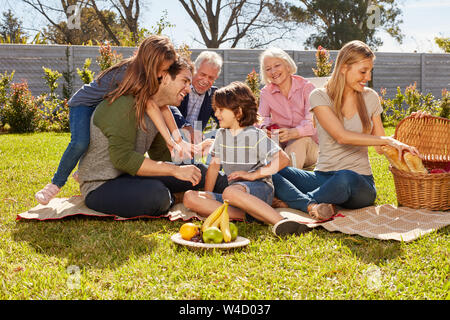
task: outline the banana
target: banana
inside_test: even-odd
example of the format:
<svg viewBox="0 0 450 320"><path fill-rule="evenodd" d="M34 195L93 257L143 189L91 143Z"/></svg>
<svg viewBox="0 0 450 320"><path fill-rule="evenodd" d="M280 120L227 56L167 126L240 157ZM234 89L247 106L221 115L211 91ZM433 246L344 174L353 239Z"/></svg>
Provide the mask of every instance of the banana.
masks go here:
<svg viewBox="0 0 450 320"><path fill-rule="evenodd" d="M203 223L201 228L202 232L206 230L207 228L211 227L215 220L217 220L221 215L223 211L224 207L224 205L219 206L214 212L209 215L207 219Z"/></svg>
<svg viewBox="0 0 450 320"><path fill-rule="evenodd" d="M224 208L220 218L220 228L222 232L223 236L225 242L230 242L231 240L231 233L229 225L228 203L228 202L226 200L224 203Z"/></svg>

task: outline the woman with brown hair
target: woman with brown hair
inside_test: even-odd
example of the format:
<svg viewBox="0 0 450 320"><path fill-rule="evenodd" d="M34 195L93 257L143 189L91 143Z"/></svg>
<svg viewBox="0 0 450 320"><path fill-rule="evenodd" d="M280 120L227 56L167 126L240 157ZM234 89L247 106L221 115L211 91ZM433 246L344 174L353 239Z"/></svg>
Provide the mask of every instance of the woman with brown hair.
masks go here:
<svg viewBox="0 0 450 320"><path fill-rule="evenodd" d="M142 101L142 105L150 107L150 103L155 106L163 106L167 105L178 106L185 95L189 93L193 69L192 63L179 56L169 69L167 74L162 77L158 91L146 100L141 100L139 96L127 93L119 96L112 102L105 100L98 105L92 117L90 124L90 143L88 149L81 159L78 168L81 193L87 207L96 211L128 218L132 218L145 215L155 217L164 214L174 202L173 194L195 188L202 188L206 166L201 163L196 165L176 165L172 163L153 160L145 156L158 132L154 123L143 109L143 124L138 120L137 105L138 101ZM223 177L217 181L223 185L217 190L223 190L227 178ZM135 87L131 85L129 92L135 92L139 84L135 82Z"/></svg>
<svg viewBox="0 0 450 320"><path fill-rule="evenodd" d="M79 160L88 148L90 135L90 122L91 116L98 104L106 98L111 104L119 97L123 95L132 95L136 97L135 112L138 125L145 129L144 114L147 112L166 141L168 146L171 150L175 147L177 151L189 153L185 150L190 150L190 145L182 141L176 124L171 111L167 106L161 108L151 105L150 97L158 91L160 81L176 58L177 54L173 45L167 37L153 35L143 40L139 46L135 55L122 61L102 72L93 82L85 85L76 92L68 102L69 108L69 118L71 133L71 140L62 157L57 170L51 182L34 195L37 201L45 205L59 192L66 182L68 177L77 164ZM176 143L169 132L173 132ZM146 107L149 102L150 109Z"/></svg>
<svg viewBox="0 0 450 320"><path fill-rule="evenodd" d="M380 115L382 111L378 94L366 86L371 77L375 56L369 47L361 41L352 41L343 46L339 53L330 79L324 88L317 88L311 94L309 99L312 111L315 117L319 141L319 156L315 171L311 172L289 167L282 170L273 177L275 188L275 195L290 207L304 211L319 220L325 220L331 218L335 213L334 204L351 209L373 205L376 197L376 190L368 155L368 146L374 146L377 152L381 154L380 146L387 145L397 148L401 153L404 149L418 155L417 149L390 137L386 137Z"/></svg>

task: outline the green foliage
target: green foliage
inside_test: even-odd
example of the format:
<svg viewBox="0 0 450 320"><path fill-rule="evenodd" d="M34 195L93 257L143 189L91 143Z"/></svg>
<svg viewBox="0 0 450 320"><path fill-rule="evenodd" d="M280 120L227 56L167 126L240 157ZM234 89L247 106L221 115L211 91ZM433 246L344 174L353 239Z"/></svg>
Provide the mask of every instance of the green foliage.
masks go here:
<svg viewBox="0 0 450 320"><path fill-rule="evenodd" d="M0 22L0 43L18 43L23 44L27 43L28 39L26 35L23 31L22 21L15 17L10 8L7 12L3 12L3 18Z"/></svg>
<svg viewBox="0 0 450 320"><path fill-rule="evenodd" d="M57 80L63 75L55 70L56 71L43 67L45 73L44 78L49 88L50 92L49 94L43 94L37 97L36 102L40 116L38 123L38 130L42 131L69 132L69 109L67 105L67 100L61 100L55 91L58 86Z"/></svg>
<svg viewBox="0 0 450 320"><path fill-rule="evenodd" d="M67 100L61 100L57 98L52 99L48 97L48 95L44 94L37 97L36 101L40 117L38 122L37 129L44 132L70 132L69 117L69 108L67 104Z"/></svg>
<svg viewBox="0 0 450 320"><path fill-rule="evenodd" d="M381 104L383 108L382 118L384 125L395 126L403 119L411 114L412 112L423 111L427 112L432 115L446 117L448 118L449 110L449 101L450 95L448 91L444 89L442 92L442 100L437 99L430 93L424 94L419 92L416 87L416 83L413 84L414 85L407 86L403 94L399 86L397 89L397 93L394 99L386 99L386 89L381 89Z"/></svg>
<svg viewBox="0 0 450 320"><path fill-rule="evenodd" d="M162 35L163 31L174 26L174 25L170 23L167 19L167 14L168 16L167 10L164 10L162 15L160 19L155 26L152 26L150 30L145 28L139 28L137 34L130 31L119 31L118 34L119 41L121 46L135 47L139 45L144 39L151 35Z"/></svg>
<svg viewBox="0 0 450 320"><path fill-rule="evenodd" d="M38 120L38 110L34 99L29 90L28 85L24 80L23 82L15 84L11 84L11 95L7 99L7 101L2 111L4 119L4 123L9 125L11 132L23 133L26 132L33 132L37 128Z"/></svg>
<svg viewBox="0 0 450 320"><path fill-rule="evenodd" d="M392 0L379 0L375 1L355 0L301 0L297 1L285 1L284 10L279 10L274 13L282 20L314 27L316 31L307 38L304 45L309 48L315 48L321 45L331 50L338 50L346 43L352 40L360 40L366 43L374 49L382 45L382 40L378 37L379 31L384 31L401 44L403 36L399 27L401 23L401 10L398 5L398 1ZM379 16L375 13L377 20L373 22L374 17L374 13L368 12L369 6L374 2L378 11L379 9ZM369 27L368 21L375 23Z"/></svg>
<svg viewBox="0 0 450 320"><path fill-rule="evenodd" d="M440 38L439 37L435 37L435 43L446 53L450 53L450 39L449 37L445 38L444 37Z"/></svg>
<svg viewBox="0 0 450 320"><path fill-rule="evenodd" d="M88 84L93 81L95 72L94 74L89 68L91 64L92 60L89 58L86 59L82 69L77 68L77 72L83 82L83 83Z"/></svg>
<svg viewBox="0 0 450 320"><path fill-rule="evenodd" d="M99 49L99 54L100 54L96 59L97 62L101 70L102 71L103 71L114 65L120 61L124 57L120 54L117 54L116 50L112 51L111 46L109 42L105 42L107 43L101 45Z"/></svg>
<svg viewBox="0 0 450 320"><path fill-rule="evenodd" d="M57 82L58 80L62 75L61 73L56 70L52 70L49 68L43 67L44 72L44 76L42 77L45 81L50 90L50 97L52 98L56 97L55 91L59 85Z"/></svg>
<svg viewBox="0 0 450 320"><path fill-rule="evenodd" d="M37 205L32 194L46 184L57 167L61 156L70 140L70 134L52 133L0 135L1 160L0 165L0 271L0 299L5 300L197 300L269 300L310 300L443 300L449 296L449 257L450 225L410 242L374 239L316 228L302 236L274 237L269 226L256 223L236 222L240 235L250 239L250 244L242 249L230 250L193 250L174 244L169 237L178 231L183 222L166 219L138 219L121 222L108 218L73 217L49 222L15 220L18 213L24 212ZM388 170L389 164L386 159L369 148L369 156L377 189L377 204L396 203L394 182ZM63 198L79 194L79 185L70 178L57 196ZM69 273L69 266L79 266L79 273ZM375 284L373 277L374 268L378 272ZM387 130L389 136L394 130ZM282 318L274 316L265 318Z"/></svg>
<svg viewBox="0 0 450 320"><path fill-rule="evenodd" d="M9 96L8 96L11 83L14 76L15 71L11 72L12 73L8 75L7 71L6 71L2 74L0 74L0 130L5 129L7 129L3 127L5 126L4 119L4 109L5 105L9 102ZM7 128L9 129L11 128L8 124Z"/></svg>
<svg viewBox="0 0 450 320"><path fill-rule="evenodd" d="M313 71L316 77L326 77L330 75L332 70L332 61L330 61L330 56L329 51L324 48L321 46L319 46L315 55L316 57L316 64L317 68L312 68Z"/></svg>
<svg viewBox="0 0 450 320"><path fill-rule="evenodd" d="M257 74L254 68L247 76L245 82L250 88L253 93L257 99L258 100L259 100L260 92L260 83L259 74Z"/></svg>
<svg viewBox="0 0 450 320"><path fill-rule="evenodd" d="M65 51L66 59L66 71L62 72L62 74L64 81L62 90L62 94L63 98L68 100L72 96L74 83L74 73L69 62L70 62L70 58L69 60L70 55L69 46L67 46Z"/></svg>

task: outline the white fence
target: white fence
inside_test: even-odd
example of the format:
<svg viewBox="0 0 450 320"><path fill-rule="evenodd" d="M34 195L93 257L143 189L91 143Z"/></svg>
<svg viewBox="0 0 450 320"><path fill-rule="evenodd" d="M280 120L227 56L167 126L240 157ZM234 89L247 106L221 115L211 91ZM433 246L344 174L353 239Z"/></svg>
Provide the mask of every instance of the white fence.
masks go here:
<svg viewBox="0 0 450 320"><path fill-rule="evenodd" d="M96 62L99 47L95 46L34 45L0 44L0 73L15 71L14 82L20 82L23 78L27 81L30 89L35 96L49 91L42 77L44 73L41 67L47 67L60 72L72 71L74 76L73 93L83 84L76 72L77 68L81 69L86 58L92 58L91 70L98 74L100 70ZM382 87L387 89L387 97L394 97L398 86L403 90L407 86L416 82L419 90L425 93L430 92L436 97L440 99L442 89L450 89L450 54L414 53L397 53L377 52L373 74L373 87L378 93ZM221 55L225 62L220 76L216 83L219 87L234 81L244 81L247 75L254 69L259 73L259 66L258 57L263 50L229 49L211 49ZM312 69L315 65L315 51L304 51L286 50L298 65L298 75L306 77L314 77ZM125 58L133 54L136 48L126 47L112 47ZM198 49L191 49L193 61L202 50ZM64 79L60 78L58 91L60 95ZM338 51L331 51L331 59L335 60Z"/></svg>

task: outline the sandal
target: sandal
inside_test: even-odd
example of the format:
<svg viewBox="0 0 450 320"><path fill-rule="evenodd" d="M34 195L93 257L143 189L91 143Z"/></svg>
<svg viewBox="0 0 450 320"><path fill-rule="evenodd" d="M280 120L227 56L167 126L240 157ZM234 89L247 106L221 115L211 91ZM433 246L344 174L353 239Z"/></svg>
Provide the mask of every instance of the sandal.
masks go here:
<svg viewBox="0 0 450 320"><path fill-rule="evenodd" d="M331 204L323 203L317 204L316 202L315 204L311 204L308 208L308 214L315 219L321 221L325 220L329 220L331 218L336 214L335 209L335 205Z"/></svg>

